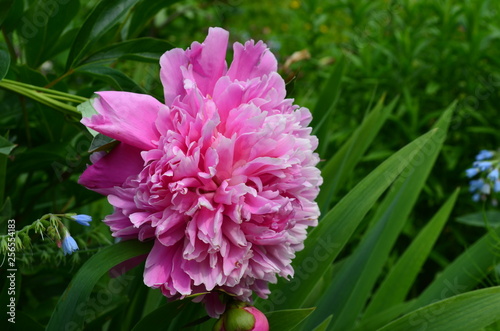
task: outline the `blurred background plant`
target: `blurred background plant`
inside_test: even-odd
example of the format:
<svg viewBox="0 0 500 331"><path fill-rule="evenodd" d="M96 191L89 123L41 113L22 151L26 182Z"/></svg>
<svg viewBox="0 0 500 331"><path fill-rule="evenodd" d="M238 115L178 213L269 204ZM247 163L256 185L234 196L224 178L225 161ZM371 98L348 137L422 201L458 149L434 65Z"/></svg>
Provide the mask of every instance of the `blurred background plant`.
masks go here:
<svg viewBox="0 0 500 331"><path fill-rule="evenodd" d="M337 317L343 310L325 311L329 303L317 295L295 299L288 297L285 305L272 296L270 303L258 302L268 314L273 328L273 308L319 307L304 326L344 329L381 327L409 309L394 312L377 324L369 324L368 317L379 316L384 282L403 258L409 241L416 242L424 226L436 223L432 240L426 237L429 251L398 301L417 299L416 309L432 302L430 293L437 273L457 267L457 260L475 270L470 281L448 271L465 291L499 284L498 249L474 264L460 260L462 256L478 254L479 248L489 249L487 235L496 231L500 216L493 205L473 201L469 192L455 193L456 187L469 185L466 172L480 150L496 150L500 144L498 108L500 99L500 2L491 0L443 1L326 0L286 1L254 0L179 1L123 0L91 1L66 0L0 0L0 101L0 234L7 234L7 220L15 218L17 230L36 222L43 214L76 212L94 217L89 229L67 224L81 249L65 258L52 243L33 233L24 236L25 245L16 254L19 271L18 312L33 330L47 324L68 282L88 259L114 243L107 228L100 220L112 211L106 200L76 183L89 160L89 150L96 150L107 142L95 141L78 121L81 116L76 106L91 97L94 91L111 89L151 94L161 101L163 92L158 75L158 59L168 48L189 46L193 40L203 40L209 26L221 26L231 32L231 41L264 40L278 59L289 95L314 112L313 129L319 138L325 184L318 200L324 216L330 210L342 216L340 200L388 157L435 126L448 131L446 140L431 140L425 159L414 167L395 166L389 183L408 167L423 169L417 179L410 168L402 178L412 184L413 194L396 182L393 191L412 195L406 203L399 202L402 222L393 224L387 247L377 251L377 264L370 279L356 278L367 287L356 306L366 319L357 316L348 321ZM318 286L307 288L314 294L331 289L339 305L351 300L337 291L345 276L369 270L368 256L362 253L374 248L368 242L391 201L400 201L389 193L363 218L363 214L345 240L334 267L317 274ZM85 315L86 329L105 324L108 329L133 327L164 302L160 294L141 287L140 268L132 271L127 290L111 292L109 303ZM202 316L196 305L184 304L185 314L170 323L172 328ZM111 282L109 276L102 277L92 292L95 299ZM147 306L138 313L134 304L147 297ZM274 322L289 315L274 312ZM302 310L302 319L312 312ZM441 117L448 107L448 118Z"/></svg>

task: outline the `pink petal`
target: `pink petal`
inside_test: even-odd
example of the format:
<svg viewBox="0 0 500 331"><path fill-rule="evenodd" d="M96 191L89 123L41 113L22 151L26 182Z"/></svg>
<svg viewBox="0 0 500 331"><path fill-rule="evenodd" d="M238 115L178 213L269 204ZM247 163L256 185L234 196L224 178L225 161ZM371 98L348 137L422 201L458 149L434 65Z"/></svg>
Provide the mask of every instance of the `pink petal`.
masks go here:
<svg viewBox="0 0 500 331"><path fill-rule="evenodd" d="M218 79L225 74L226 68L226 64L225 60L229 34L226 30L219 28L210 28L207 36L205 40L202 44L195 42L191 46L185 53L189 60L189 62L192 66L193 74L197 86L204 96L213 94L214 87Z"/></svg>
<svg viewBox="0 0 500 331"><path fill-rule="evenodd" d="M143 169L143 161L140 154L141 150L137 148L123 143L121 143L108 154L101 158L94 164L88 167L83 173L79 179L79 184L97 192L105 195L113 193L115 186L122 186L125 181L129 176L136 175Z"/></svg>
<svg viewBox="0 0 500 331"><path fill-rule="evenodd" d="M176 97L185 95L183 79L181 67L186 67L188 64L188 59L185 54L185 50L178 48L166 52L160 59L160 77L164 88L165 104L171 106Z"/></svg>
<svg viewBox="0 0 500 331"><path fill-rule="evenodd" d="M155 126L155 122L160 108L165 106L151 96L126 92L109 91L107 92L95 92L100 96L94 100L93 106L99 114L94 115L90 118L84 118L80 121L88 127L105 135L112 138L144 150L150 150L156 146L156 142L159 138L159 134Z"/></svg>
<svg viewBox="0 0 500 331"><path fill-rule="evenodd" d="M275 57L268 49L266 45L260 40L256 45L252 39L251 41L246 42L244 46L240 43L236 43L233 45L234 53L234 59L227 73L228 76L233 80L241 80L243 81L262 76L267 75L277 70L277 62Z"/></svg>
<svg viewBox="0 0 500 331"><path fill-rule="evenodd" d="M171 248L163 246L158 240L156 240L152 249L147 258L145 266L144 277L144 283L148 286L152 287L157 288L167 282L168 278L170 278L173 263L172 258L173 253Z"/></svg>

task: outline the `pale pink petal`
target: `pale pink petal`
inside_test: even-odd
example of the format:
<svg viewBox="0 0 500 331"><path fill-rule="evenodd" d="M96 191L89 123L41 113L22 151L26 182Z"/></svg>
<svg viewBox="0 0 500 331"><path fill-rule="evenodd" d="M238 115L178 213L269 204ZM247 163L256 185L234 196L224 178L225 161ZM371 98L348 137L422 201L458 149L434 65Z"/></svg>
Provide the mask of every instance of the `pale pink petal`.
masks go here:
<svg viewBox="0 0 500 331"><path fill-rule="evenodd" d="M272 72L276 72L277 68L277 62L275 56L270 52L265 44L260 40L256 45L253 40L246 42L244 46L239 43L235 43L233 47L234 51L234 56L233 61L226 74L233 80L240 80L245 81L257 77L261 77L265 75L268 75Z"/></svg>

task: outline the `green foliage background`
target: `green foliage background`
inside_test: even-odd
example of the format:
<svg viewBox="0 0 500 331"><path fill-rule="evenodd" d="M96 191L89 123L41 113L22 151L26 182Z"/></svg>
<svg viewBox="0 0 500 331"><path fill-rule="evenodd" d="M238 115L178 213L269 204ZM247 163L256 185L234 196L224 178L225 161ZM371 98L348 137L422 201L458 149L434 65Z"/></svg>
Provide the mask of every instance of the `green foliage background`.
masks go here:
<svg viewBox="0 0 500 331"><path fill-rule="evenodd" d="M298 1L242 0L192 1L113 0L95 1L58 0L0 0L0 207L0 234L7 234L7 220L15 218L18 231L48 213L78 212L94 217L90 229L65 221L81 250L65 257L54 241L34 233L21 237L17 249L17 326L32 330L67 328L93 330L166 329L174 330L198 320L191 329L208 330L215 321L205 321L203 308L188 301L169 303L157 292L143 286L141 266L114 280L106 272L119 262L148 250L148 246L114 244L107 227L99 221L112 211L105 198L76 184L88 161L93 138L81 124L76 106L100 90L120 90L151 94L162 101L158 58L171 47L188 47L193 40L202 41L211 25L229 29L231 41L264 40L276 56L290 96L314 113L313 130L320 139L321 167L325 183L318 201L323 212L319 227L311 232L304 250L295 259L296 280L277 283L269 300L257 300L255 304L268 314L272 329L344 330L477 329L496 330L500 327L499 260L499 213L488 203L478 204L471 201L464 172L480 149L498 149L500 142L498 107L500 101L500 2L491 0L443 1L323 0ZM0 295L1 303L8 301L6 280ZM1 267L0 284L6 279L6 267Z"/></svg>

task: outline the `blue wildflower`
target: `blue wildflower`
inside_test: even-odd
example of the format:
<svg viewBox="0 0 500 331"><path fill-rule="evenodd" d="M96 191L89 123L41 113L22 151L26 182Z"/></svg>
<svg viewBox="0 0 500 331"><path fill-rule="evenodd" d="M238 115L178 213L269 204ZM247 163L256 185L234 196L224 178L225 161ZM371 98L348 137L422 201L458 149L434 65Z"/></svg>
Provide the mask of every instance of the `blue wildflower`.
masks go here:
<svg viewBox="0 0 500 331"><path fill-rule="evenodd" d="M466 176L470 178L473 177L478 174L480 170L478 169L480 168L470 168L466 170Z"/></svg>
<svg viewBox="0 0 500 331"><path fill-rule="evenodd" d="M469 191L472 192L477 191L475 190L480 190L483 186L485 184L484 180L480 179L476 179L478 180L472 180L468 183L470 184Z"/></svg>
<svg viewBox="0 0 500 331"><path fill-rule="evenodd" d="M499 177L499 172L498 168L496 168L490 172L488 176L488 179L492 181L492 182L496 181Z"/></svg>
<svg viewBox="0 0 500 331"><path fill-rule="evenodd" d="M480 199L480 195L481 194L477 193L472 196L472 200L475 202L478 202Z"/></svg>
<svg viewBox="0 0 500 331"><path fill-rule="evenodd" d="M89 222L93 221L92 220L92 217L88 215L82 214L78 215L71 216L71 218L81 225L85 226L89 226Z"/></svg>
<svg viewBox="0 0 500 331"><path fill-rule="evenodd" d="M490 159L494 156L494 152L493 151L485 150L481 150L479 154L476 156L476 160L479 161L483 160Z"/></svg>
<svg viewBox="0 0 500 331"><path fill-rule="evenodd" d="M496 192L500 192L500 180L498 179L497 179L494 184L494 191Z"/></svg>
<svg viewBox="0 0 500 331"><path fill-rule="evenodd" d="M65 236L63 239L62 243L62 247L64 254L64 255L71 254L75 251L79 249L77 244L73 237L68 233L70 232L66 232Z"/></svg>
<svg viewBox="0 0 500 331"><path fill-rule="evenodd" d="M473 163L473 166L479 168L480 171L485 171L491 168L492 164L492 162L488 161L477 161Z"/></svg>

